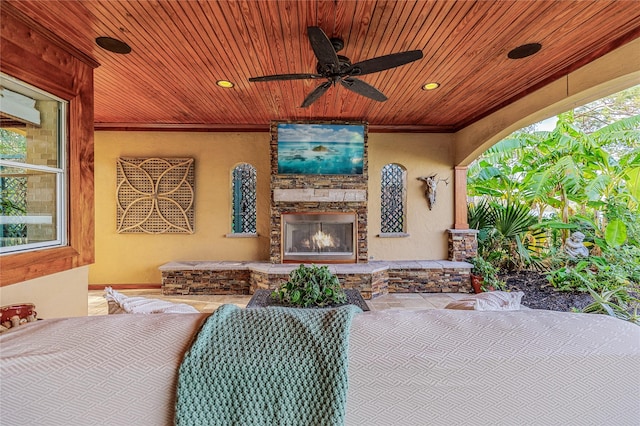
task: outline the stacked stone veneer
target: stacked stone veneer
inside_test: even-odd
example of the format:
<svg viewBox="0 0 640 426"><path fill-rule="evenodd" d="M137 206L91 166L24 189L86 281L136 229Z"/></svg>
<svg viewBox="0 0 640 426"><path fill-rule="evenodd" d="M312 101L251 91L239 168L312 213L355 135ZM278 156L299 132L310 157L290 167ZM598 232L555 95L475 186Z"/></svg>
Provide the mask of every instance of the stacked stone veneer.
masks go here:
<svg viewBox="0 0 640 426"><path fill-rule="evenodd" d="M364 299L370 299L388 293L387 286L388 276L386 268L382 265L382 269L372 268L367 270L339 272L340 268L333 271L344 289L357 289ZM276 289L281 283L286 282L289 278L289 272L270 272L266 270L253 270L251 276L251 294L260 289Z"/></svg>
<svg viewBox="0 0 640 426"><path fill-rule="evenodd" d="M374 261L365 265L355 264L329 265L330 269L338 278L344 289L358 289L365 300L389 293L443 292L450 293L467 293L472 292L470 281L471 264L464 262L438 261L404 261L390 262ZM258 289L274 289L289 279L289 274L298 264L282 264L276 265L264 262L171 262L160 267L162 274L162 291L164 295L209 294L252 294Z"/></svg>
<svg viewBox="0 0 640 426"><path fill-rule="evenodd" d="M388 293L466 293L473 292L470 283L470 265L465 262L437 261L410 261L406 262L397 262L389 266L388 277Z"/></svg>
<svg viewBox="0 0 640 426"><path fill-rule="evenodd" d="M462 230L450 229L449 232L448 242L449 260L456 262L465 261L476 256L478 247L477 242L477 235L478 231L472 229Z"/></svg>
<svg viewBox="0 0 640 426"><path fill-rule="evenodd" d="M162 294L167 295L242 295L250 294L250 270L243 263L197 262L174 262L175 266L168 269L161 268L162 274Z"/></svg>
<svg viewBox="0 0 640 426"><path fill-rule="evenodd" d="M367 128L365 123L363 170L363 175L278 175L277 140L277 122L272 122L270 147L271 161L271 206L270 229L270 262L274 264L282 263L282 245L281 234L282 230L281 215L285 213L297 213L348 212L356 214L357 220L356 263L368 263L367 223L368 205L367 207L368 157ZM322 122L322 124L346 124L343 122Z"/></svg>

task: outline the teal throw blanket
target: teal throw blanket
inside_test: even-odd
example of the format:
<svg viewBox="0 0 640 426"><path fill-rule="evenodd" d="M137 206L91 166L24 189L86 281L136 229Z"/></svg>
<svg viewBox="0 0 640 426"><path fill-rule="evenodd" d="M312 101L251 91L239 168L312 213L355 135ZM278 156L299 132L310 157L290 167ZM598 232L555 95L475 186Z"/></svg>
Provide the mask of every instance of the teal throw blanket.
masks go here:
<svg viewBox="0 0 640 426"><path fill-rule="evenodd" d="M180 426L196 425L339 425L344 423L347 390L348 338L352 318L361 309L352 305L331 309L308 309L276 307L241 309L233 305L223 305L207 319L185 356L179 369L175 423Z"/></svg>

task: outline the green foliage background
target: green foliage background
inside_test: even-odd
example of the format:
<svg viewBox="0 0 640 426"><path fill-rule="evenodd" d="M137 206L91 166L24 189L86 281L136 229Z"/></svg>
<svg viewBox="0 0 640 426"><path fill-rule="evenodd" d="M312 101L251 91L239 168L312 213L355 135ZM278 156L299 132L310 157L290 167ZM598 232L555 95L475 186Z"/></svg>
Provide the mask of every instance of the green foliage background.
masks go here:
<svg viewBox="0 0 640 426"><path fill-rule="evenodd" d="M559 115L553 129L541 130L539 125L530 126L514 133L489 149L470 166L468 171L469 225L478 230L479 254L503 270L537 269L548 272L551 284L562 290L576 290L596 293L601 304L600 313L621 312L614 305L628 313L629 301L637 301L640 279L640 85ZM590 255L588 259L571 259L564 254L563 248L568 235L577 231L583 232ZM590 312L599 311L590 306Z"/></svg>

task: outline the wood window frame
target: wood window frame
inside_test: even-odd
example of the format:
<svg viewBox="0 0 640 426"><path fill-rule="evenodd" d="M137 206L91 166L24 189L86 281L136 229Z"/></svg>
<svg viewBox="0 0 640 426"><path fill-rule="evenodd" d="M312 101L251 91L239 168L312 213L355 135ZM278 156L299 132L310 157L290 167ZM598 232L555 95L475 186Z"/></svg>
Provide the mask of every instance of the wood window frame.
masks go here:
<svg viewBox="0 0 640 426"><path fill-rule="evenodd" d="M95 254L94 245L94 160L93 69L99 65L96 61L33 21L8 2L4 2L0 12L1 27L0 38L0 49L2 56L0 71L10 76L68 101L66 143L68 188L67 219L68 241L67 246L0 255L0 287L94 263Z"/></svg>

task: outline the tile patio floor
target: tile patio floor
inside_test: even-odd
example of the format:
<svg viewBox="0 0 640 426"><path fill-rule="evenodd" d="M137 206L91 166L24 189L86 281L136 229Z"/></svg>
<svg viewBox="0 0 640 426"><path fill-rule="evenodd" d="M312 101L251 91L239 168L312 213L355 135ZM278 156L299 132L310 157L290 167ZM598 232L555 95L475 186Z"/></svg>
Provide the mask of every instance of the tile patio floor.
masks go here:
<svg viewBox="0 0 640 426"><path fill-rule="evenodd" d="M366 301L371 310L402 309L440 309L450 302L469 295L458 293L402 293L400 294L390 294ZM178 303L186 303L192 305L199 311L205 313L212 312L223 304L235 304L240 307L245 307L251 298L251 295L208 295L196 296L192 295L182 296L163 296L159 290L117 290L123 294L132 298L137 296L160 299ZM104 290L91 290L88 296L88 309L89 315L104 315L108 313L107 303L104 297Z"/></svg>

